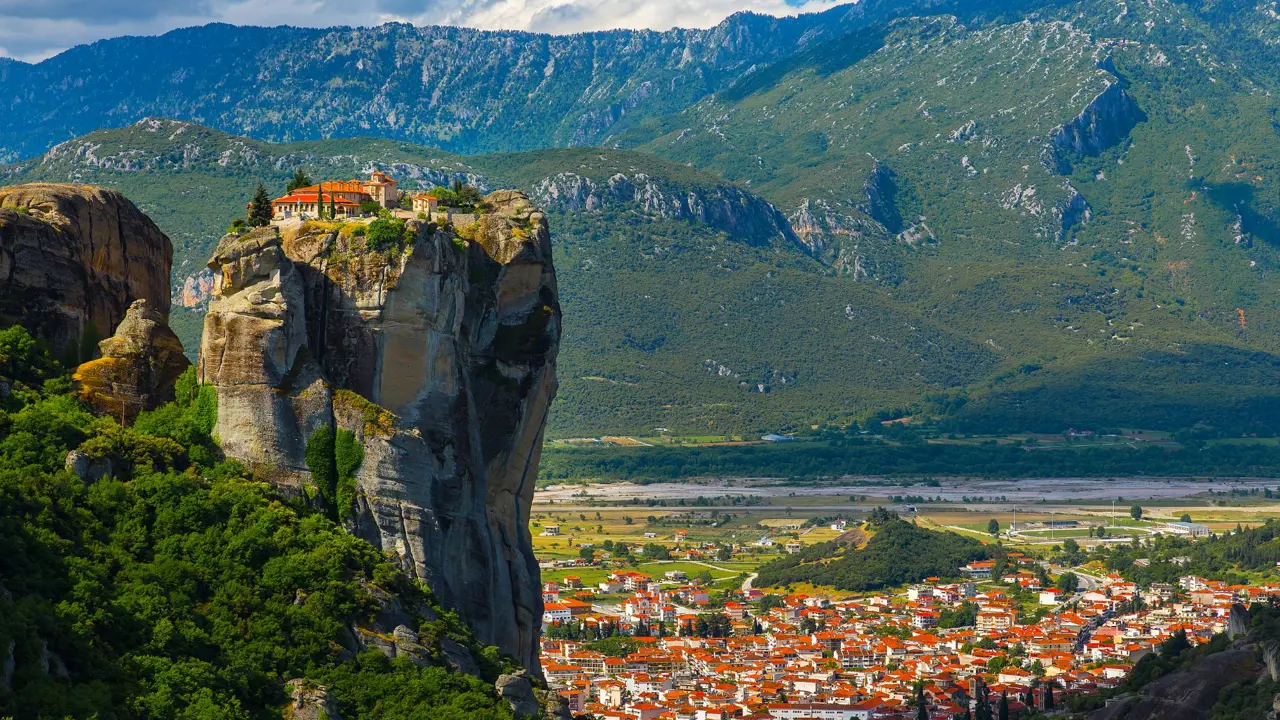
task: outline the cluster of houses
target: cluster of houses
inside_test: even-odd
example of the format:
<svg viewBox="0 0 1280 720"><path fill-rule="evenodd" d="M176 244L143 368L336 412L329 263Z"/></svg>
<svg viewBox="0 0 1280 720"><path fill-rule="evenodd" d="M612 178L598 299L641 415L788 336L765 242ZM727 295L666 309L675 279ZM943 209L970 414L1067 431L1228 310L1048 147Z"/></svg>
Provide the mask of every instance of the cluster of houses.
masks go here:
<svg viewBox="0 0 1280 720"><path fill-rule="evenodd" d="M942 720L975 710L980 695L994 705L1004 699L1014 719L1050 709L1065 695L1096 692L1122 683L1136 662L1180 630L1195 645L1228 628L1232 603L1246 603L1280 593L1278 587L1230 586L1188 575L1177 586L1156 584L1143 588L1112 574L1069 597L1053 588L1041 588L1038 600L1054 609L1035 623L1021 624L1019 609L998 581L927 582L900 593L871 595L838 601L795 593L762 610L760 589L739 593L739 601L708 609L706 593L677 574L662 578L619 570L593 589L632 594L615 609L592 605L578 578L568 575L544 587L548 623L576 623L589 630L607 625L625 632L644 629L637 651L621 657L607 656L578 641L543 639L541 660L548 679L575 711L606 720L764 720L768 718L842 720L917 717L915 688L922 683L929 717ZM707 611L724 615L732 632L726 637L696 637L689 629ZM938 630L937 617L967 602L978 606L976 625ZM1022 584L1032 573L1014 572L998 580Z"/></svg>

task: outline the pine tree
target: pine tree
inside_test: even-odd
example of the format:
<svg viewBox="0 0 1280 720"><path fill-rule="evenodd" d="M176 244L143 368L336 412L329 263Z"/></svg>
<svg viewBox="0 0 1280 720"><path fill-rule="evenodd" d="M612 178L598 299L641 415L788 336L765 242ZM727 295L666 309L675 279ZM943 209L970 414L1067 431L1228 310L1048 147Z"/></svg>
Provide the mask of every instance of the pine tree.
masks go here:
<svg viewBox="0 0 1280 720"><path fill-rule="evenodd" d="M260 227L269 225L272 218L272 211L270 199L265 188L262 183L259 183L251 202L248 217L249 224Z"/></svg>
<svg viewBox="0 0 1280 720"><path fill-rule="evenodd" d="M992 714L988 698L985 694L978 696L975 716L975 720L994 720Z"/></svg>
<svg viewBox="0 0 1280 720"><path fill-rule="evenodd" d="M294 191L311 185L311 180L303 169L296 169L293 177L286 187L287 192L291 193Z"/></svg>
<svg viewBox="0 0 1280 720"><path fill-rule="evenodd" d="M1050 710L1054 709L1055 702L1053 692L1054 683L1050 682L1046 686L1044 702L1044 710Z"/></svg>
<svg viewBox="0 0 1280 720"><path fill-rule="evenodd" d="M916 698L916 704L917 708L916 715L916 720L930 720L930 716L925 696L923 683L917 685Z"/></svg>
<svg viewBox="0 0 1280 720"><path fill-rule="evenodd" d="M998 708L998 720L1009 720L1009 707L1007 693L1002 691L1000 702Z"/></svg>

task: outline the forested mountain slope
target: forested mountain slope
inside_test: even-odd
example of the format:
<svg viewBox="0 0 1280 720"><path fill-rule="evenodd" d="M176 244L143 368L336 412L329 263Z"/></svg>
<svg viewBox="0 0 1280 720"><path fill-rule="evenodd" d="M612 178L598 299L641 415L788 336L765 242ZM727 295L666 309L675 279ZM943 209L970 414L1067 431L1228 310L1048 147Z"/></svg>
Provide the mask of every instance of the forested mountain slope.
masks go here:
<svg viewBox="0 0 1280 720"><path fill-rule="evenodd" d="M1109 422L1088 407L1123 405L1137 418L1189 419L1181 392L1166 384L1175 377L1193 387L1255 385L1235 395L1238 403L1275 395L1277 324L1275 284L1280 140L1270 119L1275 110L1257 63L1228 64L1215 49L1239 42L1176 3L1153 3L1109 13L1105 4L1079 3L1052 8L1061 17L971 26L951 15L899 20L808 51L684 111L624 134L619 142L724 175L778 204L816 255L856 281L877 283L934 320L984 342L1003 359L1022 358L1015 371L964 411L990 427L1037 426L1047 421L1053 405L1075 404L1080 422Z"/></svg>
<svg viewBox="0 0 1280 720"><path fill-rule="evenodd" d="M374 547L351 535L303 499L283 495L233 462L216 462L212 432L218 412L212 389L196 387L193 369L178 382L178 401L141 415L130 429L89 413L77 400L66 371L22 327L0 330L0 369L7 391L0 399L0 702L0 714L19 720L54 717L138 718L294 718L427 717L460 720L513 718L509 703L495 691L493 680L513 666L493 648L480 648L455 614L441 610L425 584L413 581ZM84 466L64 467L69 451L76 451Z"/></svg>
<svg viewBox="0 0 1280 720"><path fill-rule="evenodd" d="M690 32L679 42L723 46L661 65L662 52L647 57L681 78L711 78L702 65L733 69L691 91L656 92L581 137L539 124L565 110L515 118L502 114L526 101L486 95L486 108L460 101L449 107L479 116L446 135L383 125L326 125L354 100L324 93L309 96L317 135L362 133L429 139L452 149L519 148L601 142L616 149L557 149L463 157L395 140L352 139L273 145L174 121L152 120L62 143L43 156L0 169L7 180L85 180L124 188L175 239L178 294L198 306L207 250L260 178L274 189L299 166L321 177L351 176L383 167L416 188L461 179L487 189L518 186L550 211L565 312L561 394L551 420L552 436L652 430L754 432L862 418L877 411L930 414L971 430L1060 430L1066 427L1198 428L1208 434L1273 433L1280 414L1280 319L1274 273L1280 260L1280 139L1274 124L1275 21L1264 7L1237 1L1202 7L1173 0L898 4L870 1L788 21L736 15L715 30ZM262 137L298 137L291 130L243 123L246 132ZM458 85L437 75L441 106ZM552 41L524 35L524 50ZM537 92L560 87L554 72Z"/></svg>

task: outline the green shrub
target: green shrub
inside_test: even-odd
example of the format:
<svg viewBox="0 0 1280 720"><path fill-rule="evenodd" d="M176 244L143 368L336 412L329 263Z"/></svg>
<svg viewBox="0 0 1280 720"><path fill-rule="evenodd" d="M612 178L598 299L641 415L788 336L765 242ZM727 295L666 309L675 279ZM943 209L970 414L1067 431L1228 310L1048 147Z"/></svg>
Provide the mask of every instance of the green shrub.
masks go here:
<svg viewBox="0 0 1280 720"><path fill-rule="evenodd" d="M382 252L402 249L406 242L406 224L402 220L387 218L380 218L369 224L366 233L366 244L369 250Z"/></svg>
<svg viewBox="0 0 1280 720"><path fill-rule="evenodd" d="M323 502L331 509L336 509L337 472L335 454L335 432L331 426L325 426L315 430L307 440L305 450L305 462L312 475L312 480Z"/></svg>
<svg viewBox="0 0 1280 720"><path fill-rule="evenodd" d="M363 446L353 432L340 428L335 435L335 467L337 474L337 486L336 499L339 516L354 512L356 499L356 486L355 475L364 459Z"/></svg>

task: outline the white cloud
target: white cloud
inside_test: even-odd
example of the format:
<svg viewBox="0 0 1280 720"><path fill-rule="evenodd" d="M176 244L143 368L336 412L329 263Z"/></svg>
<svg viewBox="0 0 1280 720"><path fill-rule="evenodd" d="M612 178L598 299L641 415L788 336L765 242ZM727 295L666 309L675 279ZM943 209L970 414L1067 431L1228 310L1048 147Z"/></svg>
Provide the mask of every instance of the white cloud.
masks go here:
<svg viewBox="0 0 1280 720"><path fill-rule="evenodd" d="M568 33L621 28L642 28L665 30L674 27L710 27L734 12L746 10L776 15L822 11L850 0L369 0L359 3L333 0L96 0L0 0L0 55L35 62L72 46L121 35L156 35L175 28L214 22L255 25L285 24L310 27L375 25L392 21L405 21L420 25L458 25L488 29L513 29L557 33Z"/></svg>

